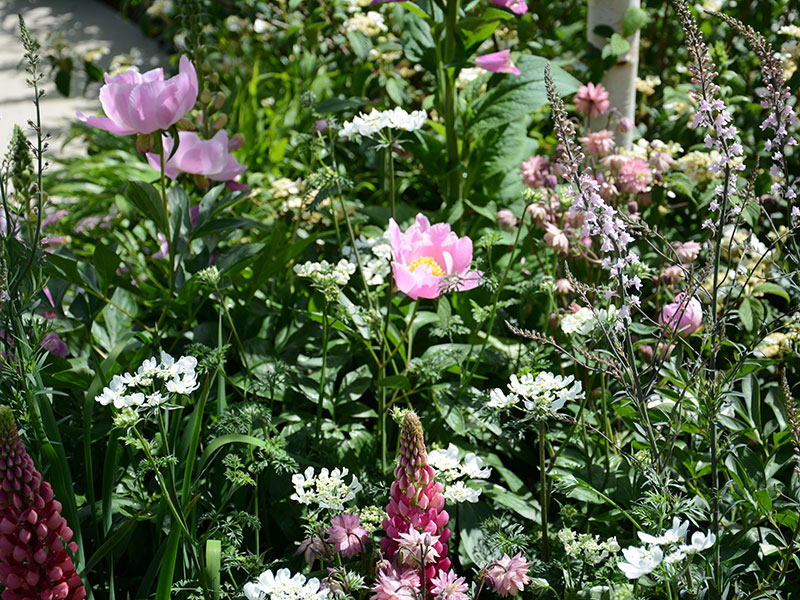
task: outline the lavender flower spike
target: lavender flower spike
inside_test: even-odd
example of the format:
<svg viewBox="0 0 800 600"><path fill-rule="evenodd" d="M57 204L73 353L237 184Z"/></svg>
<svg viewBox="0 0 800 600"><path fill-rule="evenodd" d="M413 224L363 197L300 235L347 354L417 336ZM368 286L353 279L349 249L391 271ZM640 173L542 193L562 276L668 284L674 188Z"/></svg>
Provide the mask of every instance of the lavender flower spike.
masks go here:
<svg viewBox="0 0 800 600"><path fill-rule="evenodd" d="M17 431L11 409L7 406L0 406L0 583L6 588L2 593L2 600L20 600L24 598L36 598L42 600L83 600L87 593L64 544L74 552L78 549L75 543L71 541L72 533L61 513L61 504L55 499L50 484L43 481L21 441Z"/></svg>

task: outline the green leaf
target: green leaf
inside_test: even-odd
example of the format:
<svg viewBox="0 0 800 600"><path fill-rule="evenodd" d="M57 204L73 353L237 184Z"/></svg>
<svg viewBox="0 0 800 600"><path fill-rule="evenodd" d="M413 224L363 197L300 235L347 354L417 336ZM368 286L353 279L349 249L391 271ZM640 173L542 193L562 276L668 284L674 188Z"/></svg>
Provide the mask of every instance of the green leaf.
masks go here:
<svg viewBox="0 0 800 600"><path fill-rule="evenodd" d="M221 568L221 543L219 540L209 539L206 543L206 558L205 562L206 580L211 590L213 600L220 600Z"/></svg>
<svg viewBox="0 0 800 600"><path fill-rule="evenodd" d="M354 53L362 61L366 61L369 57L370 51L373 46L370 38L361 32L356 30L347 32L347 38Z"/></svg>
<svg viewBox="0 0 800 600"><path fill-rule="evenodd" d="M649 16L645 10L636 6L632 6L626 10L623 17L622 32L622 36L626 38L632 35L647 24L649 20Z"/></svg>
<svg viewBox="0 0 800 600"><path fill-rule="evenodd" d="M615 33L614 29L608 25L601 24L596 26L593 30L593 33L603 38L608 39Z"/></svg>
<svg viewBox="0 0 800 600"><path fill-rule="evenodd" d="M443 329L449 328L452 311L449 301L446 296L443 295L438 298L437 313L439 320L439 326Z"/></svg>
<svg viewBox="0 0 800 600"><path fill-rule="evenodd" d="M409 379L405 376L401 374L395 374L376 381L375 386L390 389L407 389L411 388Z"/></svg>
<svg viewBox="0 0 800 600"><path fill-rule="evenodd" d="M145 217L153 220L157 227L162 233L166 233L166 227L167 219L165 209L161 198L155 187L151 184L139 181L131 181L126 185L124 194L126 199L132 203Z"/></svg>
<svg viewBox="0 0 800 600"><path fill-rule="evenodd" d="M672 172L665 177L666 181L674 187L679 192L685 195L694 201L695 199L694 195L695 189L694 183L686 174L679 172Z"/></svg>
<svg viewBox="0 0 800 600"><path fill-rule="evenodd" d="M478 136L507 124L527 121L533 112L548 104L544 80L544 66L548 61L542 57L523 55L516 59L516 64L521 74L517 76L506 74L496 74L490 79L488 91L477 99L473 107L473 115L468 125L470 134L474 136ZM559 67L551 67L554 84L562 96L574 93L579 88L579 82Z"/></svg>
<svg viewBox="0 0 800 600"><path fill-rule="evenodd" d="M131 529L137 522L142 511L139 511L129 519L110 536L106 538L104 542L94 553L87 562L81 574L82 577L85 577L86 573L90 572L93 567L118 545L123 538L128 534Z"/></svg>
<svg viewBox="0 0 800 600"><path fill-rule="evenodd" d="M436 48L429 24L413 12L409 12L405 14L402 38L403 51L406 58L413 63L417 63L430 72L436 72Z"/></svg>
<svg viewBox="0 0 800 600"><path fill-rule="evenodd" d="M56 73L55 80L56 88L63 96L67 97L70 95L71 85L71 69L61 69Z"/></svg>
<svg viewBox="0 0 800 600"><path fill-rule="evenodd" d="M603 59L610 57L618 57L629 51L630 45L623 37L616 33L614 33L609 42L603 49L601 54Z"/></svg>
<svg viewBox="0 0 800 600"><path fill-rule="evenodd" d="M365 98L329 98L319 103L315 108L315 112L322 114L333 113L360 108L369 102L369 100Z"/></svg>
<svg viewBox="0 0 800 600"><path fill-rule="evenodd" d="M116 270L120 263L120 258L112 249L101 243L97 243L93 256L93 262L103 289L106 289L108 284L111 280L116 272Z"/></svg>
<svg viewBox="0 0 800 600"><path fill-rule="evenodd" d="M769 294L778 296L784 299L788 302L790 301L790 297L786 290L778 284L771 282L761 282L753 289L753 295L760 294Z"/></svg>
<svg viewBox="0 0 800 600"><path fill-rule="evenodd" d="M747 331L753 331L753 313L752 308L750 302L750 298L745 298L738 310L740 320Z"/></svg>

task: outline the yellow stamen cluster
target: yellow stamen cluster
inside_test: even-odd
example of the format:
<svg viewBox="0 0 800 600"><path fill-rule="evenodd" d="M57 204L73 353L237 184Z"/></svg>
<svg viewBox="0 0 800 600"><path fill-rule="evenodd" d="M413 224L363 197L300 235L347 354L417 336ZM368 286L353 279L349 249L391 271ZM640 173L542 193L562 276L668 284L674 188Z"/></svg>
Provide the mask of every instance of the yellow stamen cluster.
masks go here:
<svg viewBox="0 0 800 600"><path fill-rule="evenodd" d="M440 277L445 275L445 271L441 267L435 260L435 259L429 256L425 256L419 258L412 262L409 266L409 271L413 273L418 266L425 265L431 267L431 271L434 276Z"/></svg>

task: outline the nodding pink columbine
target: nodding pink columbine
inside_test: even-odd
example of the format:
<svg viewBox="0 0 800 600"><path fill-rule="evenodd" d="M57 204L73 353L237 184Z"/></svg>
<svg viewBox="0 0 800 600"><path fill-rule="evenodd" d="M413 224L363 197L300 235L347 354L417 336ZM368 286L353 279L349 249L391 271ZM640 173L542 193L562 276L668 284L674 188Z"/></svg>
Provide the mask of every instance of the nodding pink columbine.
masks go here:
<svg viewBox="0 0 800 600"><path fill-rule="evenodd" d="M486 579L491 589L501 596L516 595L517 591L521 591L530 580L527 574L532 563L528 562L519 552L513 557L509 557L506 553L502 558L495 561L486 567Z"/></svg>
<svg viewBox="0 0 800 600"><path fill-rule="evenodd" d="M526 13L528 8L527 3L523 0L491 0L492 3L498 6L502 7L507 8L516 14L521 15Z"/></svg>
<svg viewBox="0 0 800 600"><path fill-rule="evenodd" d="M521 75L520 71L514 64L510 56L510 49L500 51L480 56L475 59L475 65L485 70L496 73L508 73L516 75Z"/></svg>
<svg viewBox="0 0 800 600"><path fill-rule="evenodd" d="M432 586L430 590L433 596L439 600L468 600L467 592L468 588L464 577L459 577L451 570L446 572L442 570L438 572L437 576L431 580Z"/></svg>
<svg viewBox="0 0 800 600"><path fill-rule="evenodd" d="M584 137L578 139L582 143L588 154L598 157L602 157L611 153L615 146L613 134L610 130L605 129L598 131L589 133Z"/></svg>
<svg viewBox="0 0 800 600"><path fill-rule="evenodd" d="M594 118L606 113L610 107L609 95L602 84L597 84L589 83L586 85L580 86L575 97L575 104L578 111L591 118Z"/></svg>
<svg viewBox="0 0 800 600"><path fill-rule="evenodd" d="M90 125L117 135L148 134L161 130L166 130L186 115L194 106L198 93L198 81L195 68L186 56L182 56L179 65L179 74L165 81L163 69L157 68L143 74L130 70L112 76L105 74L105 85L100 89L99 98L106 117L86 116L79 112L77 114L80 120Z"/></svg>
<svg viewBox="0 0 800 600"><path fill-rule="evenodd" d="M333 517L332 524L327 530L328 536L325 541L334 544L334 552L340 552L344 557L349 558L364 551L369 537L368 531L361 525L359 515L345 513Z"/></svg>
<svg viewBox="0 0 800 600"><path fill-rule="evenodd" d="M77 552L77 545L70 541L73 533L61 515L61 504L55 499L50 484L43 481L21 441L17 431L11 409L6 406L0 406L0 526L0 582L6 589L2 594L3 600L34 598L38 600L81 600L86 597L86 591L65 546L73 552Z"/></svg>
<svg viewBox="0 0 800 600"><path fill-rule="evenodd" d="M446 222L432 225L424 215L418 214L414 224L402 233L394 219L390 219L389 230L393 260L392 265L395 284L397 288L414 300L421 298L433 299L439 297L441 293L449 290L464 291L478 287L482 272L469 270L473 248L471 239L467 237L458 237Z"/></svg>
<svg viewBox="0 0 800 600"><path fill-rule="evenodd" d="M395 479L391 487L391 498L386 510L389 518L382 520L387 536L381 540L381 551L390 560L399 561L398 568L419 571L419 567L403 566L402 561L408 557L400 552L401 545L409 539L406 535L413 529L423 535L429 533L430 549L426 554L424 572L428 585L438 571L450 569L447 542L452 534L447 526L450 517L444 509L443 484L434 481L435 473L432 467L427 464L427 457L422 426L416 413L408 412L404 418L399 439L398 462L394 472Z"/></svg>

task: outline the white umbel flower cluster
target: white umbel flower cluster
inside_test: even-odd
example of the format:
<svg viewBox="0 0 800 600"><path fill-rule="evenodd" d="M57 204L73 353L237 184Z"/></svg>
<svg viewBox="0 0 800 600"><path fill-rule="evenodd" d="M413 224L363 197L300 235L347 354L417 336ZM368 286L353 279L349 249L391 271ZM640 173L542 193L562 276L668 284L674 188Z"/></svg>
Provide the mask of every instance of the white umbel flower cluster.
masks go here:
<svg viewBox="0 0 800 600"><path fill-rule="evenodd" d="M320 581L316 578L306 579L305 575L299 574L292 575L290 571L284 568L277 571L274 576L270 569L261 574L255 582L248 582L244 587L244 595L249 600L326 600L329 596L329 591L321 587Z"/></svg>
<svg viewBox="0 0 800 600"><path fill-rule="evenodd" d="M308 261L301 265L295 265L294 270L299 276L311 279L321 285L335 284L339 286L343 286L347 284L351 275L355 272L356 266L345 259L341 259L337 264L333 265L324 260L320 262L316 262Z"/></svg>
<svg viewBox="0 0 800 600"><path fill-rule="evenodd" d="M371 37L388 31L383 15L375 11L369 11L366 13L359 13L355 14L346 20L344 24L345 33L349 33L354 31L358 31L362 33L366 36Z"/></svg>
<svg viewBox="0 0 800 600"><path fill-rule="evenodd" d="M410 113L398 107L393 109L385 111L374 110L367 114L361 113L352 120L344 123L339 133L340 137L348 139L358 136L373 137L385 129L391 129L409 131L414 131L422 128L427 120L427 114L425 110L414 111Z"/></svg>
<svg viewBox="0 0 800 600"><path fill-rule="evenodd" d="M620 551L620 547L615 536L603 541L596 535L577 533L569 528L564 528L558 533L558 537L564 546L565 552L569 557L574 558L593 565L597 565L604 561L612 554Z"/></svg>
<svg viewBox="0 0 800 600"><path fill-rule="evenodd" d="M534 377L530 372L520 377L512 374L508 388L510 393L506 393L498 388L491 391L488 407L501 409L518 406L521 399L525 411L536 420L542 420L563 407L566 402L579 399L583 392L581 383L572 376L563 377L547 372L542 372Z"/></svg>
<svg viewBox="0 0 800 600"><path fill-rule="evenodd" d="M716 541L716 536L712 533L705 533L698 531L693 533L688 544L685 541L689 525L688 520L681 522L680 517L674 517L671 528L657 536L638 531L638 538L648 546L642 547L631 546L622 550L625 559L617 565L629 579L637 579L642 576L650 573L663 564L665 569L670 573L670 569L677 569L676 565L698 553L711 548Z"/></svg>
<svg viewBox="0 0 800 600"><path fill-rule="evenodd" d="M295 488L295 493L291 495L291 499L306 505L316 505L323 509L343 510L345 503L354 499L356 494L361 491L362 487L354 474L349 485L344 481L349 472L347 468L329 470L325 468L321 469L319 475L315 476L314 467L308 467L303 474L293 474L292 481Z"/></svg>
<svg viewBox="0 0 800 600"><path fill-rule="evenodd" d="M199 387L196 373L197 359L192 356L182 356L177 360L162 350L159 363L155 357L145 360L135 373L126 373L114 376L109 384L95 399L103 406L111 404L118 409L131 407L154 408L166 403L171 394L188 395Z"/></svg>
<svg viewBox="0 0 800 600"><path fill-rule="evenodd" d="M368 285L382 285L391 271L392 253L387 231L382 237L365 238L363 235L355 240L365 279ZM355 254L351 246L343 246L342 251L343 255L355 265L356 261Z"/></svg>
<svg viewBox="0 0 800 600"><path fill-rule="evenodd" d="M464 456L463 461L459 459L459 449L451 442L446 450L433 450L428 455L428 464L436 470L438 478L444 482L443 496L447 500L454 503L467 502L477 502L482 491L468 486L461 479L487 479L491 474L491 468L483 466L483 460L472 452L468 453Z"/></svg>

